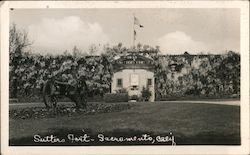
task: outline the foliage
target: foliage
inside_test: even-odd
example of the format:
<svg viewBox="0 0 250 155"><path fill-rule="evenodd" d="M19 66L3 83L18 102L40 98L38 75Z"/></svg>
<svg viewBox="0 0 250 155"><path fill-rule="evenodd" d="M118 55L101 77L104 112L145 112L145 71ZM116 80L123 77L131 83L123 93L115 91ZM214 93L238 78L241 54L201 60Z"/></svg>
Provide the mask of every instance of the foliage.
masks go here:
<svg viewBox="0 0 250 155"><path fill-rule="evenodd" d="M125 88L120 89L116 90L116 93L128 93L127 89Z"/></svg>
<svg viewBox="0 0 250 155"><path fill-rule="evenodd" d="M160 99L163 98L176 97L176 98L185 96L204 97L226 98L236 94L239 96L240 92L240 55L231 51L227 52L229 53L218 55L183 55L173 56L169 55L163 56L158 58L158 61L155 61L155 66L156 88L155 86L156 94L156 98ZM171 71L169 66L172 63L183 64L179 71Z"/></svg>
<svg viewBox="0 0 250 155"><path fill-rule="evenodd" d="M152 94L150 90L147 88L143 87L142 92L141 90L142 97L144 101L148 101Z"/></svg>
<svg viewBox="0 0 250 155"><path fill-rule="evenodd" d="M104 95L104 101L107 102L128 102L128 97L129 99L128 94L129 93L108 93Z"/></svg>
<svg viewBox="0 0 250 155"><path fill-rule="evenodd" d="M71 55L61 55L55 56L47 55L43 56L34 54L27 53L22 56L22 61L15 70L10 64L10 71L16 73L17 77L10 73L10 90L13 90L14 81L18 76L18 83L16 84L18 89L18 96L30 96L39 95L44 82L50 78L56 78L57 80L69 82L71 84L76 83L73 81L78 80L76 81L86 80L89 89L88 92L90 97L101 94L102 95L110 90L110 82L113 74L112 69L111 63L107 60L105 56L96 57L94 56L85 56L76 58ZM11 94L14 91L10 91Z"/></svg>
<svg viewBox="0 0 250 155"><path fill-rule="evenodd" d="M25 69L20 69L19 66L24 63L25 63L30 60L25 59L25 50L31 43L28 39L28 33L25 31L23 31L19 30L15 24L12 24L10 27L9 38L9 45L10 61L10 65L9 63L10 69L10 87L13 89L10 89L11 93L10 91L11 97L17 98L17 92L22 88L18 87L21 85L20 80L20 79L24 78L28 78L33 75L28 74L26 77L22 77L22 75L25 71ZM26 87L30 85L29 84L25 84L24 86L26 90ZM28 79L32 81L34 79Z"/></svg>
<svg viewBox="0 0 250 155"><path fill-rule="evenodd" d="M139 98L138 95L133 95L128 98L131 100L136 100L136 102Z"/></svg>
<svg viewBox="0 0 250 155"><path fill-rule="evenodd" d="M95 104L88 104L86 109L81 109L77 111L76 109L72 107L68 107L63 105L58 106L56 110L57 116L66 116L71 117L75 115L89 115L99 113L118 112L124 110L129 109L133 106L132 105L126 104L110 104L99 103ZM33 118L37 119L46 118L55 117L55 115L52 109L48 109L41 107L27 107L29 108L14 109L10 110L10 118L15 119L28 119Z"/></svg>
<svg viewBox="0 0 250 155"><path fill-rule="evenodd" d="M72 54L66 52L62 55L43 55L28 53L26 49L32 44L27 37L27 32L19 30L13 24L10 29L10 62L9 66L10 74L10 97L13 98L35 96L39 97L40 92L44 82L50 78L54 78L74 84L74 80L80 81L85 79L88 86L88 97L100 96L103 97L105 93L109 93L111 85L113 73L114 60L132 51L136 51L140 54L145 56L150 57L154 60L155 83L156 99L172 97L194 96L205 97L222 97L239 96L240 92L240 55L234 52L230 51L225 54L217 55L191 55L187 53L182 55L160 55L159 47L151 47L147 45L139 45L133 48L125 48L121 43L112 47L105 45L100 56L93 55L98 51L93 44L89 52L91 55L84 53L75 46L72 50ZM177 64L176 71L171 70L171 64ZM119 93L125 93L121 89Z"/></svg>

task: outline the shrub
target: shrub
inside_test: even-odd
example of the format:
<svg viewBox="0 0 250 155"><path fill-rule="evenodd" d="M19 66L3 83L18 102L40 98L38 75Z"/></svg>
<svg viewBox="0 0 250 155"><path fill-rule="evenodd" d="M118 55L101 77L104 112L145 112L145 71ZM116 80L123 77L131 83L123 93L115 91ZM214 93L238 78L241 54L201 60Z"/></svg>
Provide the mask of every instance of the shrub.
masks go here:
<svg viewBox="0 0 250 155"><path fill-rule="evenodd" d="M123 88L121 89L116 90L116 93L128 93L127 89Z"/></svg>
<svg viewBox="0 0 250 155"><path fill-rule="evenodd" d="M130 95L130 100L136 100L136 101L140 98L136 95L132 95L131 97Z"/></svg>
<svg viewBox="0 0 250 155"><path fill-rule="evenodd" d="M142 98L145 100L143 101L148 101L151 95L152 95L151 91L147 88L143 87L142 92L141 90Z"/></svg>
<svg viewBox="0 0 250 155"><path fill-rule="evenodd" d="M12 119L39 119L55 117L60 116L68 116L68 117L80 115L90 115L100 113L118 112L129 109L134 105L130 105L129 103L123 104L115 104L109 103L111 104L99 103L90 103L92 104L87 104L87 107L84 109L80 109L78 110L73 107L69 107L64 105L59 105L56 110L56 113L54 113L53 109L48 109L44 107L28 107L24 108L10 109L9 116Z"/></svg>
<svg viewBox="0 0 250 155"><path fill-rule="evenodd" d="M128 102L128 93L108 93L104 95L104 101L107 102Z"/></svg>

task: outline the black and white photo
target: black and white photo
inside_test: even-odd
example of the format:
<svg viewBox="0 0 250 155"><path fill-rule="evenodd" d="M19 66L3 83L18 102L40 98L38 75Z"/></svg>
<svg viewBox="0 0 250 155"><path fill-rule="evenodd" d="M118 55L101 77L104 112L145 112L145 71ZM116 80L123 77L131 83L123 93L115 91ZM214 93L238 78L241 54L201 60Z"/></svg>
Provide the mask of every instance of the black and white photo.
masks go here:
<svg viewBox="0 0 250 155"><path fill-rule="evenodd" d="M247 89L249 77L249 60L248 37L242 33L249 31L245 13L248 7L243 7L246 3L238 1L235 8L231 3L211 2L211 7L204 7L203 3L193 2L192 6L183 2L184 7L180 7L182 2L171 3L165 2L145 2L141 1L126 3L122 1L118 2L44 2L36 3L31 1L18 6L16 2L11 2L3 8L2 14L7 12L7 25L1 29L1 39L7 36L9 41L1 42L1 48L9 51L2 51L1 60L8 62L0 65L7 71L1 73L1 95L2 111L8 119L1 123L9 123L2 141L8 148L25 147L52 148L60 146L66 150L73 146L89 150L93 146L97 152L102 147L118 148L132 147L155 148L161 146L157 153L168 153L164 149L183 147L210 147L211 154L217 153L224 154L219 147L227 147L237 150L240 155L250 150L245 148L249 141L249 112L249 93ZM9 73L3 79L4 73ZM118 153L130 153L135 152L123 152Z"/></svg>

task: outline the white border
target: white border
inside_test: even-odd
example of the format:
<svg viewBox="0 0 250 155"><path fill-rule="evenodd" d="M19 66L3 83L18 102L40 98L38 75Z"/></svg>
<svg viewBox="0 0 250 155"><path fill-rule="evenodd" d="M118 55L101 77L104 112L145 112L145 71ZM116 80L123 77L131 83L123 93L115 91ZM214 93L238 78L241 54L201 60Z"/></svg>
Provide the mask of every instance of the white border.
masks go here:
<svg viewBox="0 0 250 155"><path fill-rule="evenodd" d="M12 2L5 1L1 8L1 60L1 150L2 155L13 154L25 154L23 155L32 154L61 154L59 155L68 154L249 154L249 2L247 1L153 1L106 1L37 1L39 2L31 1L10 1ZM8 147L9 131L9 119L8 114L9 108L8 104L9 96L8 86L9 82L9 73L8 69L9 59L9 44L8 40L9 34L9 8L53 8L240 8L241 10L241 32L241 41L240 45L241 61L241 133L241 146L217 146L213 145L205 146L172 146L104 146L99 147L97 146L86 147L82 146L76 147Z"/></svg>

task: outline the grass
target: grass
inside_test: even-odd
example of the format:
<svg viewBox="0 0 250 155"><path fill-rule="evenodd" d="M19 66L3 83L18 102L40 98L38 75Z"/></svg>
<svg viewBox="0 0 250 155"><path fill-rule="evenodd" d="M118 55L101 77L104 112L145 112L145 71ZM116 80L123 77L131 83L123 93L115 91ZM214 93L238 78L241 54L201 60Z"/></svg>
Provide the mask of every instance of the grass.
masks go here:
<svg viewBox="0 0 250 155"><path fill-rule="evenodd" d="M161 103L130 103L132 104L137 104L131 109L120 112L104 113L93 115L80 115L69 117L60 117L40 119L30 119L26 120L16 119L10 119L10 145L143 145L141 144L152 145L151 143L143 142L129 142L119 143L109 142L103 143L96 141L89 143L73 143L67 142L62 144L38 143L33 143L33 136L38 133L42 136L54 134L59 137L67 137L67 134L72 133L77 135L81 135L83 129L91 136L95 137L98 133L102 133L108 136L121 136L125 137L134 136L139 136L146 133L154 137L158 135L168 135L171 131L175 137L175 142L179 145L190 145L194 144L201 145L240 145L240 106L221 105L198 103L173 103L163 102ZM154 143L158 145L167 143Z"/></svg>

